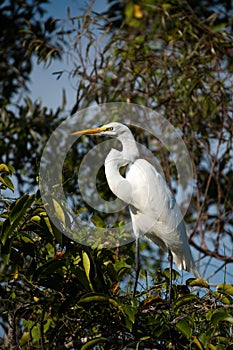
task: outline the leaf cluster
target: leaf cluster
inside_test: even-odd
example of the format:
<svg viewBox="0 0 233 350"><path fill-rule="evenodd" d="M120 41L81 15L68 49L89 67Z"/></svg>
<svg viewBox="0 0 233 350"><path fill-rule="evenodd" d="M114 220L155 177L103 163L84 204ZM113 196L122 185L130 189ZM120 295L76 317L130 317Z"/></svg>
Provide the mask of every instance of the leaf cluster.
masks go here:
<svg viewBox="0 0 233 350"><path fill-rule="evenodd" d="M15 170L18 182L18 190L23 193L25 190L24 186L27 184L28 188L32 189L37 184L36 177L39 167L39 158L42 153L43 148L46 141L51 132L51 128L55 128L61 121L61 108L58 108L56 112L50 111L39 102L34 103L28 96L21 105L15 106L14 110L10 107L2 107L1 112L0 134L3 136L0 141L0 146L2 161L8 164L14 164Z"/></svg>
<svg viewBox="0 0 233 350"><path fill-rule="evenodd" d="M59 58L59 54L55 46L52 47L51 33L55 30L55 22L50 18L43 22L42 18L45 13L43 6L48 0L28 2L22 0L18 1L10 0L8 1L2 1L0 5L0 20L1 26L0 49L1 54L0 71L0 81L1 105L8 104L8 101L17 94L20 89L27 89L28 83L32 69L32 53L37 51L41 60L46 60L50 56ZM39 42L35 48L35 41ZM30 54L28 56L28 50L30 50Z"/></svg>
<svg viewBox="0 0 233 350"><path fill-rule="evenodd" d="M47 4L47 0L30 2L22 0L18 1L2 1L0 5L0 24L1 28L0 45L1 58L0 67L0 120L0 145L1 161L13 165L14 163L15 175L18 180L18 190L25 191L26 182L30 188L36 185L36 175L38 171L39 158L43 148L43 144L47 139L52 129L56 127L60 113L64 105L57 109L54 113L43 106L41 102L34 102L25 94L29 92L30 75L32 71L33 57L37 57L39 62L49 63L49 60L53 60L60 58L59 48L60 48L60 38L56 36L57 26L57 22L50 18L44 19L45 13L44 5Z"/></svg>
<svg viewBox="0 0 233 350"><path fill-rule="evenodd" d="M232 347L233 302L233 290L231 285L221 284L211 290L204 280L187 280L185 285L173 284L171 306L167 301L168 271L164 271L152 286L132 297L131 277L133 262L133 251L126 247L111 249L102 249L102 247L84 247L70 240L59 232L49 219L38 194L24 195L13 202L5 199L2 206L0 226L1 268L1 324L7 333L1 340L2 349L16 348L27 349L55 349L59 348L86 349L96 348L101 349L151 349L155 347L159 349L189 349L227 349ZM1 175L10 176L11 171L6 165L1 164ZM11 189L13 183L5 178L2 185ZM174 272L174 282L179 274Z"/></svg>

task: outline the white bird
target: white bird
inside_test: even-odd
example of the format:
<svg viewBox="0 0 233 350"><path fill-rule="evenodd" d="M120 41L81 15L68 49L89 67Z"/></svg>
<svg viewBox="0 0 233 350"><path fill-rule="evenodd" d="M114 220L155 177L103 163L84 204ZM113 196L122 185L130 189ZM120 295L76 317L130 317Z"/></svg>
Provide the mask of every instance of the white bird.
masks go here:
<svg viewBox="0 0 233 350"><path fill-rule="evenodd" d="M172 269L173 260L179 269L192 272L196 277L200 277L192 256L182 215L174 197L164 179L152 164L140 157L136 142L133 135L128 127L118 122L113 122L97 128L75 132L71 135L103 135L112 137L118 139L122 145L122 151L112 148L105 159L105 172L108 184L112 192L120 199L129 205L129 209L132 221L132 225L136 240L136 275L134 291L135 296L139 273L139 238L144 235L157 245L164 251L168 253L170 264L170 272L169 299L171 295ZM120 168L126 167L125 177L121 175Z"/></svg>

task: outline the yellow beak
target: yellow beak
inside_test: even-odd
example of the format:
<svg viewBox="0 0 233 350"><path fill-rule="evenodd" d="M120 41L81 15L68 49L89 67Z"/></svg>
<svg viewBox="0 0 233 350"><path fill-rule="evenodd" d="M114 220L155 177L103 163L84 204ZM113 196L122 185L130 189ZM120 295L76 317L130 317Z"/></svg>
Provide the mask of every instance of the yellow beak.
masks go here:
<svg viewBox="0 0 233 350"><path fill-rule="evenodd" d="M81 135L91 135L100 133L105 130L105 127L97 127L99 128L88 129L80 131L75 132L70 135L72 135L76 136Z"/></svg>

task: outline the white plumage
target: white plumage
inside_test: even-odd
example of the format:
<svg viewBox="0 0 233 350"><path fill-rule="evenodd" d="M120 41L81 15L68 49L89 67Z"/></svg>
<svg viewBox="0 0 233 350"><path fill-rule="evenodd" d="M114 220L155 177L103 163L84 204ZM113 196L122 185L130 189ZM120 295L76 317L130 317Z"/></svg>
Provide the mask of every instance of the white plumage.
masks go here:
<svg viewBox="0 0 233 350"><path fill-rule="evenodd" d="M109 136L116 138L122 143L122 150L111 149L105 160L105 171L108 184L111 190L116 196L129 205L133 228L137 243L139 238L144 235L167 252L171 252L174 261L179 269L183 269L192 272L196 277L200 277L194 262L191 252L182 215L175 199L165 181L158 171L146 160L140 158L139 152L134 138L128 127L120 123L112 122L99 128L86 130L74 133L74 135L93 134L97 134ZM125 177L121 175L120 171L121 167L126 167L126 173Z"/></svg>

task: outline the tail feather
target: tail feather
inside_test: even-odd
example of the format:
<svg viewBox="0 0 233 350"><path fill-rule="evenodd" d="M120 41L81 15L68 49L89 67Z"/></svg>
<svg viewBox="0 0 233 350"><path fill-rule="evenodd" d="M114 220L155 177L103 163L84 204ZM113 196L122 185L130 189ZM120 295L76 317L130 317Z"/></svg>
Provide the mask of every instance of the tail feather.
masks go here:
<svg viewBox="0 0 233 350"><path fill-rule="evenodd" d="M190 256L188 258L184 256L179 256L172 252L174 261L178 268L178 269L183 270L185 270L189 272L193 273L193 275L197 278L201 278L201 277L196 266L192 256L190 253Z"/></svg>

